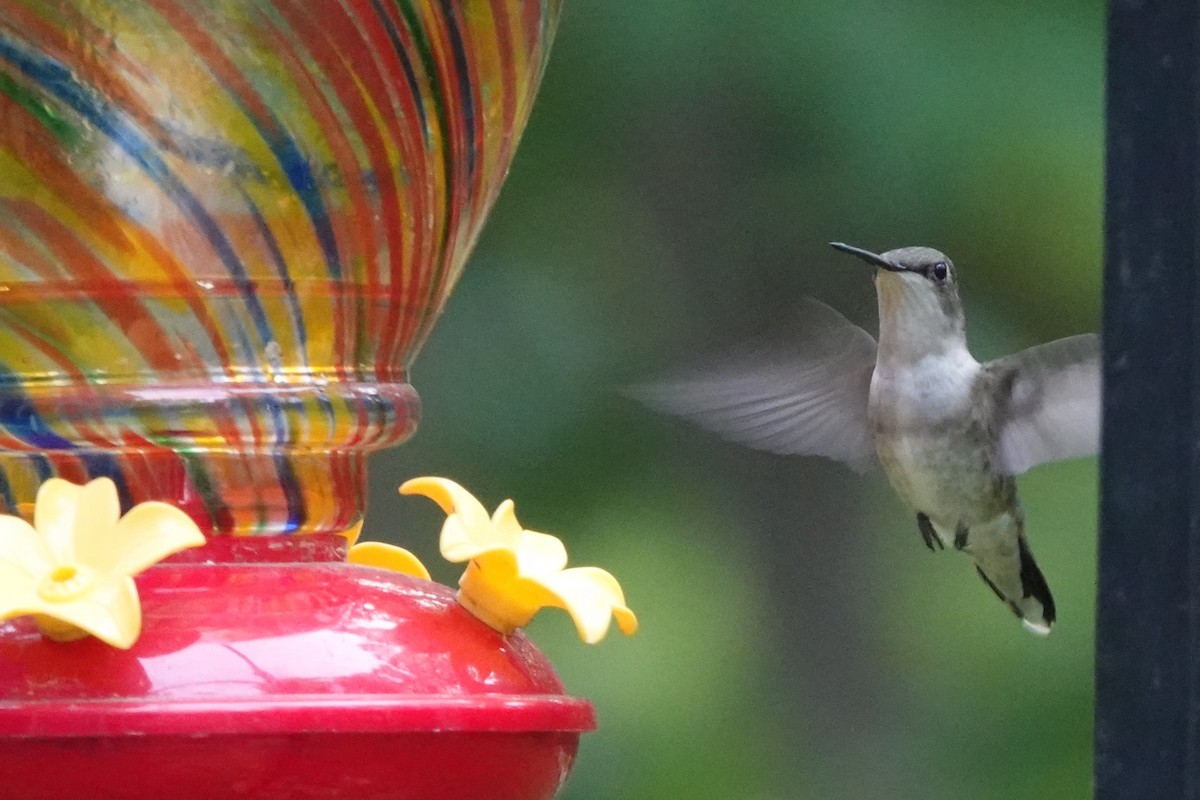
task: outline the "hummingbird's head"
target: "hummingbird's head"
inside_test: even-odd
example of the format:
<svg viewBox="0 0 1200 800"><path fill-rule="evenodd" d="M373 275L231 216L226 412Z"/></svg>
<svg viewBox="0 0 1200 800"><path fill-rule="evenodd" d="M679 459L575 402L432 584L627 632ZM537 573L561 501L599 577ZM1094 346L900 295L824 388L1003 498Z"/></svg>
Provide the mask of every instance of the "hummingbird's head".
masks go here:
<svg viewBox="0 0 1200 800"><path fill-rule="evenodd" d="M881 347L885 338L892 338L918 350L937 350L943 345L955 344L965 341L963 311L958 291L954 266L945 254L932 248L919 246L898 248L879 254L834 241L834 248L854 255L876 267L875 280L879 303Z"/></svg>

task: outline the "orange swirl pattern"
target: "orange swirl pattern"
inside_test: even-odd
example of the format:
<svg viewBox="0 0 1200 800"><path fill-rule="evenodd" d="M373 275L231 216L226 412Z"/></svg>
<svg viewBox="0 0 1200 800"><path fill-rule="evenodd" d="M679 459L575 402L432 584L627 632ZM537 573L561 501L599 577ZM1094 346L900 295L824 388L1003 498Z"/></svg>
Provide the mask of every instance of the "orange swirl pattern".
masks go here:
<svg viewBox="0 0 1200 800"><path fill-rule="evenodd" d="M328 532L347 528L363 508L364 453L405 439L415 428L418 404L405 373L453 287L504 178L540 80L558 12L556 0L9 0L0 7L0 499L9 511L24 509L40 482L55 474L77 481L102 474L116 479L125 504L158 498L182 504L206 529L224 533Z"/></svg>

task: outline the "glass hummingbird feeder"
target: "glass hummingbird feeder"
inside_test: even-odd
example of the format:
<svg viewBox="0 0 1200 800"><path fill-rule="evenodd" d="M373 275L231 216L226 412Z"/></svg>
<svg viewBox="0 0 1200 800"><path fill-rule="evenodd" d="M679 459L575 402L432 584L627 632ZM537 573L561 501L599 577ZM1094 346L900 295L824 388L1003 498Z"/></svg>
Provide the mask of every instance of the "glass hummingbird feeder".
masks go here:
<svg viewBox="0 0 1200 800"><path fill-rule="evenodd" d="M94 637L57 636L37 610L0 624L0 785L23 797L159 797L550 798L568 774L580 733L595 725L590 704L567 696L550 666L521 633L505 636L478 622L443 586L345 562L345 535L362 519L366 454L412 435L420 408L406 372L455 284L506 173L536 92L558 16L558 0L5 0L0 9L0 511L29 518L52 539L68 517L77 533L117 510L43 510L38 488L110 478L123 511L152 500L180 508L205 535L205 544L139 574L141 637L119 650ZM33 592L47 602L46 586L68 594L95 578L80 551L111 567L124 518L107 540L72 539L80 564L54 565Z"/></svg>

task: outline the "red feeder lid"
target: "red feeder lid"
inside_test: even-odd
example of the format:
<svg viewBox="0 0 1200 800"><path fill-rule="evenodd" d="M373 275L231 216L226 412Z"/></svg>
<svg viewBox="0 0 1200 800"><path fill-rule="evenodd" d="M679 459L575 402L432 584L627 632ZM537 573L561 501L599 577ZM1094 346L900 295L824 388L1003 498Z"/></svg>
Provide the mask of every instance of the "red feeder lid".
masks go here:
<svg viewBox="0 0 1200 800"><path fill-rule="evenodd" d="M567 696L551 665L522 633L504 637L466 612L446 586L389 572L342 563L167 565L152 567L136 579L143 606L143 634L130 651L117 650L91 638L63 644L45 639L28 617L0 623L0 737L232 734L452 732L580 732L595 729L594 709L587 701Z"/></svg>

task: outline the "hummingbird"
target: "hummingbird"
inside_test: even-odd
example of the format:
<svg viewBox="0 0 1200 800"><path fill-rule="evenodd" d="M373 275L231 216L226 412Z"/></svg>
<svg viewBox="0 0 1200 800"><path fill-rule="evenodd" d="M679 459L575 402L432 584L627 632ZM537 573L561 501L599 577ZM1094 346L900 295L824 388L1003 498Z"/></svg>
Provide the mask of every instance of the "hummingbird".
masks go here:
<svg viewBox="0 0 1200 800"><path fill-rule="evenodd" d="M1032 633L1047 635L1056 619L1055 601L1025 536L1025 515L1017 492L1016 477L1038 464L1094 454L1098 448L1100 423L1099 337L1092 333L1056 340L981 364L969 352L955 266L945 254L928 246L905 247L877 253L835 241L830 245L873 266L879 318L879 341L819 300L805 300L793 331L783 340L744 347L718 366L676 381L641 386L632 393L653 409L683 416L733 441L776 453L826 456L864 472L879 466L898 495L913 510L921 539L931 552L951 548L969 556L979 576Z"/></svg>

